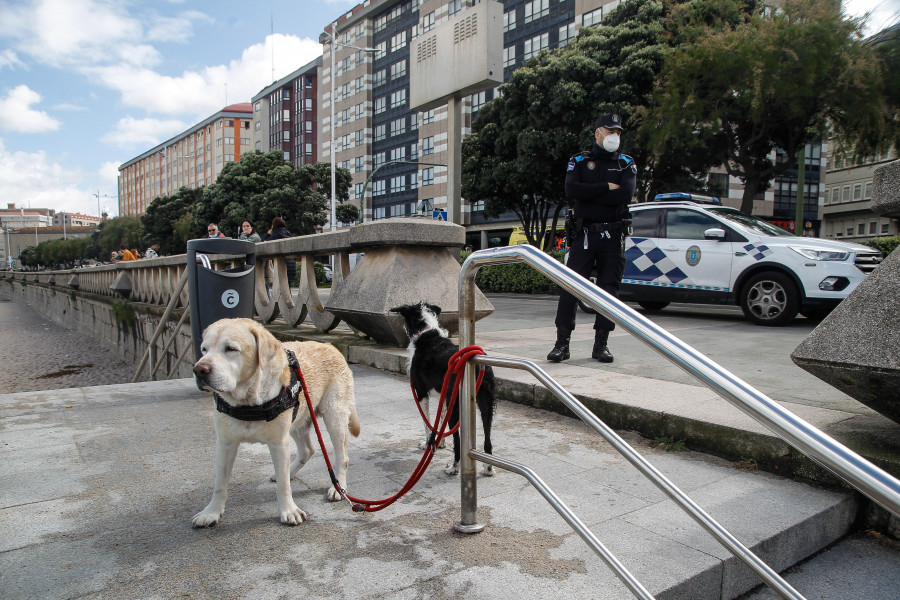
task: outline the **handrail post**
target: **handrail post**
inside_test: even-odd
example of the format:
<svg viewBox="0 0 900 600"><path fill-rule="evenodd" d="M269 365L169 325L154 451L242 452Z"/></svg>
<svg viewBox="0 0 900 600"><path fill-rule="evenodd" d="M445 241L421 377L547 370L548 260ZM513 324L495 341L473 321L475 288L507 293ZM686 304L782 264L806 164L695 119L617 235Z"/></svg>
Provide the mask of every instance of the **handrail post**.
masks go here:
<svg viewBox="0 0 900 600"><path fill-rule="evenodd" d="M454 523L454 529L467 534L481 532L485 526L477 522L477 489L476 462L468 453L475 448L476 414L475 399L475 365L469 360L465 367L462 384L462 392L459 396L460 422L459 434L460 442L461 521ZM474 296L474 270L470 273L465 268L460 272L459 287L459 330L460 349L474 344L475 305Z"/></svg>

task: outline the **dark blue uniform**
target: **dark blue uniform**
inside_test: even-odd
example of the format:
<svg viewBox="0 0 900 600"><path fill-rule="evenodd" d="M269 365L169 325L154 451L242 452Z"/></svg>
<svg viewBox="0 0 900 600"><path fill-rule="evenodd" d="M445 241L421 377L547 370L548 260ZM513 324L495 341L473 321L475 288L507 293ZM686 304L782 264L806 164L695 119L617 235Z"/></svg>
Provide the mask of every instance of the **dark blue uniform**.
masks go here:
<svg viewBox="0 0 900 600"><path fill-rule="evenodd" d="M624 248L625 226L623 219L628 217L628 206L635 192L637 170L634 161L627 155L606 151L595 143L590 151L572 157L568 164L565 185L566 196L574 202L574 211L579 227L570 247L567 266L588 279L596 267L598 286L617 298L625 266ZM563 289L560 296L555 324L560 329L574 330L577 299ZM598 313L593 328L598 331L612 331L615 323ZM610 190L609 183L619 184L619 189Z"/></svg>

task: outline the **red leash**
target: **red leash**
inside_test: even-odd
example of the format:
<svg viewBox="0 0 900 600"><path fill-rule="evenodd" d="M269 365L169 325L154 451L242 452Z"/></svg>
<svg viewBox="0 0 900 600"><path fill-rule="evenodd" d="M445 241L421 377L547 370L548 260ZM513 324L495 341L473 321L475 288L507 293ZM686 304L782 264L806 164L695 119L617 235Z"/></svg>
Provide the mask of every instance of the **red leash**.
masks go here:
<svg viewBox="0 0 900 600"><path fill-rule="evenodd" d="M308 408L333 485L340 494L351 503L354 512L376 512L394 503L407 493L416 484L427 469L434 455L437 446L441 440L453 434L458 429L459 424L451 431L445 433L454 406L456 402L466 364L472 356L486 354L479 346L469 346L455 353L448 363L448 369L444 379L434 424L429 423L416 398L416 403L428 427L433 433L426 446L423 455L406 484L393 496L380 500L365 500L350 496L341 488L333 470L302 373L298 367L297 375L302 385ZM456 376L457 383L442 418L447 392L452 376ZM481 384L484 374L484 369L477 378L476 390ZM415 399L415 389L413 395Z"/></svg>

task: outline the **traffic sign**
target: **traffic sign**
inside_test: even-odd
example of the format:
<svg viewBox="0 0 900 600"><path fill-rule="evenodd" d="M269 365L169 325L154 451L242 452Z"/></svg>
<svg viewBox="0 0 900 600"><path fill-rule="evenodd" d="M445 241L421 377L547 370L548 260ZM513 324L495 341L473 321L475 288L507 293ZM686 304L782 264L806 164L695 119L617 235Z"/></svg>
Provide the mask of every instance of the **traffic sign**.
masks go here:
<svg viewBox="0 0 900 600"><path fill-rule="evenodd" d="M447 222L447 211L443 210L433 210L432 215L434 220L443 221Z"/></svg>

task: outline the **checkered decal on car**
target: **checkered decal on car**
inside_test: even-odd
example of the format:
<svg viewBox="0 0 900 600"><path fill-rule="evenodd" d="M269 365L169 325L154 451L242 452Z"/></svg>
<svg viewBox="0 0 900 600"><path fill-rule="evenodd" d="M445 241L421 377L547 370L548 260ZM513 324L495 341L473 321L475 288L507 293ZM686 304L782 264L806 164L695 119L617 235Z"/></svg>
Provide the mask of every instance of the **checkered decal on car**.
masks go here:
<svg viewBox="0 0 900 600"><path fill-rule="evenodd" d="M743 247L744 250L751 254L752 258L758 261L767 256L772 254L772 250L767 246L763 244L759 244L749 243Z"/></svg>
<svg viewBox="0 0 900 600"><path fill-rule="evenodd" d="M659 249L654 241L643 238L628 237L626 241L625 257L627 261L624 274L624 279L642 283L651 281L658 285L676 284L687 279L687 275L674 264L663 251Z"/></svg>

